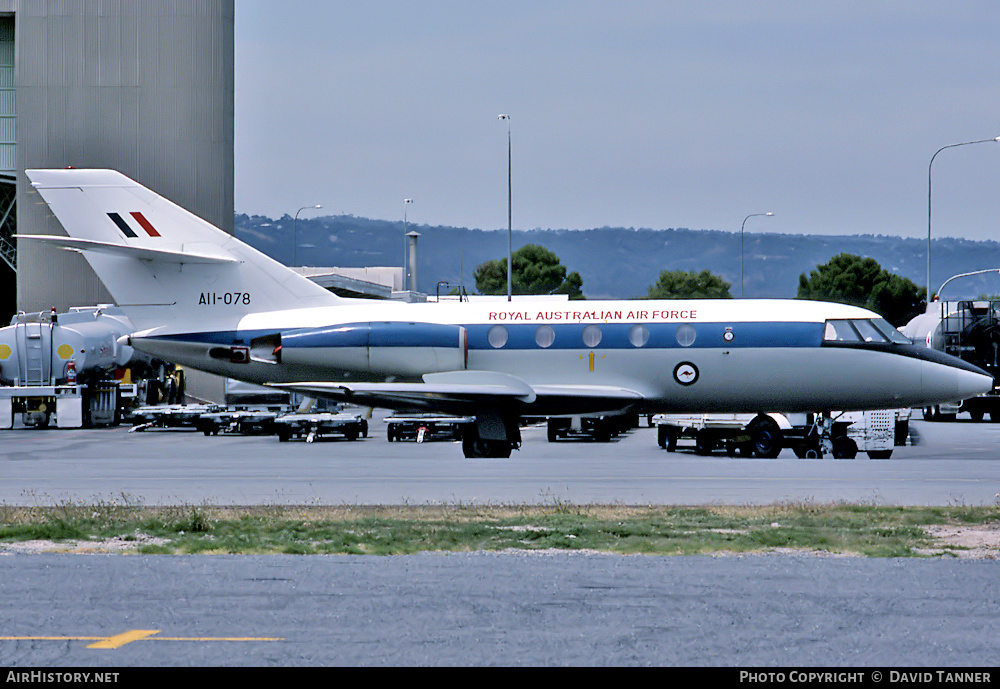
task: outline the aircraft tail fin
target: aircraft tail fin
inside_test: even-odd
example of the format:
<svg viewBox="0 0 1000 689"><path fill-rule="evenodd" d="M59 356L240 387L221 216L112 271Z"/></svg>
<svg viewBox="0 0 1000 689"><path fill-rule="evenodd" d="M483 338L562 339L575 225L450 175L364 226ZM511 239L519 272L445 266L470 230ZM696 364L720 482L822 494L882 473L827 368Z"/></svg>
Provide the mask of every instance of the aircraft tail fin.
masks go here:
<svg viewBox="0 0 1000 689"><path fill-rule="evenodd" d="M20 235L21 239L40 241L82 253L115 299L139 330L163 327L165 332L181 329L234 326L242 316L252 312L337 304L340 298L186 210L114 170L26 170L29 179L70 237Z"/></svg>

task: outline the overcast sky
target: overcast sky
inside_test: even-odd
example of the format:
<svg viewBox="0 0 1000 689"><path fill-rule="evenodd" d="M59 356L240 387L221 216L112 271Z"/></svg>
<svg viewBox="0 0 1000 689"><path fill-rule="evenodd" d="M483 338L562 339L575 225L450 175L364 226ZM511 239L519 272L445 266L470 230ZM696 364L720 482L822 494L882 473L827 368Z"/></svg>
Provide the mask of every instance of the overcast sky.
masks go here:
<svg viewBox="0 0 1000 689"><path fill-rule="evenodd" d="M417 2L298 0L286 3L240 0L236 4L236 211L278 216L318 202L329 212L401 221L406 197L410 222L496 229L507 226L507 125L497 114L511 114L514 228L673 227L738 231L747 214L774 211L774 218L750 218L747 231L840 234L867 233L927 237L928 164L935 151L945 145L1000 136L1000 9L994 1L732 2L437 1ZM933 164L933 235L1000 240L1000 142L942 151Z"/></svg>

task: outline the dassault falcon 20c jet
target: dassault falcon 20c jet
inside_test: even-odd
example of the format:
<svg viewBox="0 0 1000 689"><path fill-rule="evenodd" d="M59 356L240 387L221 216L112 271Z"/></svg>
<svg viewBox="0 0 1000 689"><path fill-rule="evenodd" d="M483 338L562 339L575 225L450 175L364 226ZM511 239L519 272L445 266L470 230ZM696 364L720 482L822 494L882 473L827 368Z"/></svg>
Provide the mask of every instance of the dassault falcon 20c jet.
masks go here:
<svg viewBox="0 0 1000 689"><path fill-rule="evenodd" d="M29 179L69 236L19 235L23 238L81 252L137 329L127 344L160 359L228 377L365 406L442 411L476 418L464 432L463 449L468 457L506 457L520 445L519 417L625 412L811 412L930 406L974 396L993 388L992 377L962 361L911 343L875 313L850 305L795 300L602 301L534 303L404 303L340 298L114 170L27 170Z"/></svg>

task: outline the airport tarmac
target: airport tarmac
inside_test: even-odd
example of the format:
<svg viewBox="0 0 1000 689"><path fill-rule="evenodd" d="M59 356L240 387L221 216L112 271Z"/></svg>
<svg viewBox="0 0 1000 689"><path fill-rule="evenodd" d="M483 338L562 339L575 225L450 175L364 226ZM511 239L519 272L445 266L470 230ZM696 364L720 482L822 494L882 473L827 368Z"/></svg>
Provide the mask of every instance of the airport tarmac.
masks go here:
<svg viewBox="0 0 1000 689"><path fill-rule="evenodd" d="M124 495L145 504L335 504L546 504L558 501L580 504L767 504L780 501L847 502L911 505L995 505L1000 491L1000 424L961 422L945 423L911 422L917 445L896 448L890 460L870 460L862 453L855 460L799 459L786 449L777 460L699 456L690 450L668 453L657 446L655 429L640 427L606 444L581 439L547 443L544 425L523 429L524 445L507 460L465 459L457 442L387 442L382 415L375 414L368 437L354 442L336 438L314 442L279 442L275 436L206 435L192 430L150 430L131 434L128 426L92 429L18 429L0 432L0 503L8 505L56 504L65 501L105 500Z"/></svg>
<svg viewBox="0 0 1000 689"><path fill-rule="evenodd" d="M0 664L12 668L58 667L431 665L574 666L619 665L777 667L991 667L1000 651L1000 581L995 560L889 559L779 554L712 557L672 557L543 552L424 554L405 556L183 556L0 554ZM893 504L993 504L1000 489L1000 425L913 422L919 444L897 448L891 460L798 460L787 450L776 460L701 457L688 450L668 454L657 446L655 429L638 428L610 443L579 441L547 443L544 426L526 428L524 447L509 460L466 460L455 442L387 442L381 417L374 418L368 439L280 443L276 438L169 431L130 433L128 427L83 430L23 429L0 432L0 503L9 505L116 499L123 494L147 504L542 503L768 503L783 500Z"/></svg>

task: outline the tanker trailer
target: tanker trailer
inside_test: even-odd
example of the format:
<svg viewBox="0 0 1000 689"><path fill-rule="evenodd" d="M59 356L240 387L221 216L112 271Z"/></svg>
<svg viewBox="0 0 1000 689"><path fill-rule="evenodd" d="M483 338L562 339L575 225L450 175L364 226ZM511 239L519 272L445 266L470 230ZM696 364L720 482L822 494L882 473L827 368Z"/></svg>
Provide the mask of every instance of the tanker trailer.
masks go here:
<svg viewBox="0 0 1000 689"><path fill-rule="evenodd" d="M112 306L74 308L59 315L55 311L16 315L8 326L0 330L0 428L12 428L14 413L20 413L24 424L30 426L47 426L54 414L59 427L79 427L85 425L115 423L118 411L119 389L114 373L132 359L135 350L124 344L124 338L135 329L121 311Z"/></svg>
<svg viewBox="0 0 1000 689"><path fill-rule="evenodd" d="M925 313L914 318L900 329L903 334L918 344L955 356L983 369L994 376L994 390L953 405L939 405L922 410L925 420L953 420L959 412L968 412L973 421L981 421L988 414L992 422L1000 421L1000 389L996 386L1000 375L1000 300L967 300L948 302L930 302Z"/></svg>

